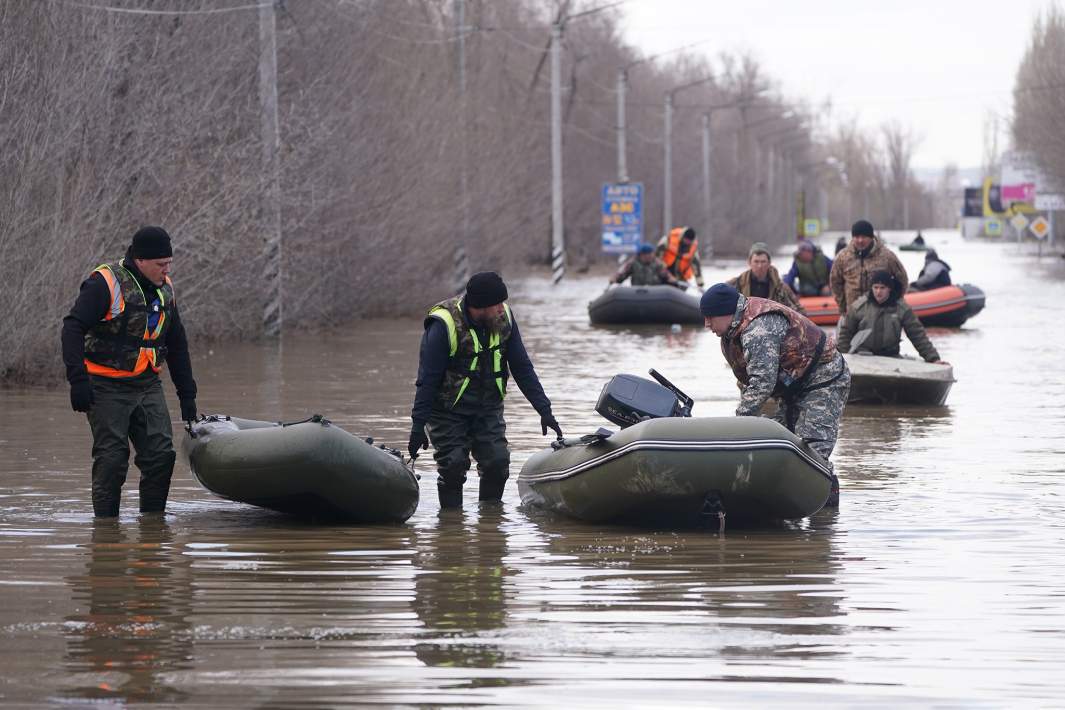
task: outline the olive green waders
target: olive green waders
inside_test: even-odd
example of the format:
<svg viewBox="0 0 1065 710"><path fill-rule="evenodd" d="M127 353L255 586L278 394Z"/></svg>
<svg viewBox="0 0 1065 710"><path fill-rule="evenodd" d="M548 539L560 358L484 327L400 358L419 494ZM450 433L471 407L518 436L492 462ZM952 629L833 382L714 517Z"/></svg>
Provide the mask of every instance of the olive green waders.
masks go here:
<svg viewBox="0 0 1065 710"><path fill-rule="evenodd" d="M125 379L91 376L95 403L87 415L93 438L92 496L95 517L115 517L119 512L122 487L126 479L131 441L136 451L134 462L141 473L139 488L141 512L162 512L165 508L175 461L171 422L159 377L153 373Z"/></svg>
<svg viewBox="0 0 1065 710"><path fill-rule="evenodd" d="M479 488L479 501L500 501L509 473L510 454L505 434L506 428L501 401L494 405L474 404L463 399L452 410L433 408L428 425L428 435L432 443L439 476L437 485L441 508L461 506L463 485L471 463L470 453L477 462L480 479Z"/></svg>

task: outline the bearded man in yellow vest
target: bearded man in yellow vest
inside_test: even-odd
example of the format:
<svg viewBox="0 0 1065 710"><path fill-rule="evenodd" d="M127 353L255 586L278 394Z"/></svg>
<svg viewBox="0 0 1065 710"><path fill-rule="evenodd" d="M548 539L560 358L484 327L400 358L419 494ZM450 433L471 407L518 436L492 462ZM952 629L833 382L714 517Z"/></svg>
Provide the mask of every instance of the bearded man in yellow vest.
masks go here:
<svg viewBox="0 0 1065 710"><path fill-rule="evenodd" d="M477 462L480 479L479 496L480 501L500 501L509 473L510 457L502 406L510 373L523 394L540 416L543 435L551 428L560 440L563 435L522 341L516 321L506 301L509 295L501 277L496 272L480 272L469 279L464 295L445 300L432 307L425 318L408 451L413 459L432 442L439 476L437 484L441 508L459 507L462 503L462 490L470 464L470 453Z"/></svg>
<svg viewBox="0 0 1065 710"><path fill-rule="evenodd" d="M847 364L836 350L834 340L802 314L777 302L762 298L744 296L732 286L719 282L703 293L700 304L706 327L720 337L722 353L740 384L742 392L736 416L758 416L764 404L771 398L776 399L777 409L774 419L801 438L831 466L829 459L837 439L840 419L847 401L851 378ZM832 492L826 505L838 505L838 481L833 474Z"/></svg>
<svg viewBox="0 0 1065 710"><path fill-rule="evenodd" d="M61 341L73 411L86 412L93 438L92 497L95 517L115 517L119 514L121 491L127 475L130 441L137 452L134 461L140 471L140 512L163 513L166 505L175 459L170 418L158 373L166 361L180 402L182 420L195 420L197 386L193 378L187 340L168 273L173 259L170 236L163 228L150 226L137 230L123 259L97 267L82 284L75 304L63 322Z"/></svg>

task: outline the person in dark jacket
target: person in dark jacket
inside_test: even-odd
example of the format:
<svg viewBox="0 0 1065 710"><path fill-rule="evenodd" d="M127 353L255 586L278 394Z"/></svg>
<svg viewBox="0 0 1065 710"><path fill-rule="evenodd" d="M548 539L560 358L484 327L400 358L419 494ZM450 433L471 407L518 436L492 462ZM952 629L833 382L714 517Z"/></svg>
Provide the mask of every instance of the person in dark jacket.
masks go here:
<svg viewBox="0 0 1065 710"><path fill-rule="evenodd" d="M833 261L829 258L815 245L807 239L802 239L799 243L790 269L783 278L783 282L799 296L824 296L831 295L829 280Z"/></svg>
<svg viewBox="0 0 1065 710"><path fill-rule="evenodd" d="M801 313L803 309L797 297L781 278L776 268L771 265L770 247L762 242L755 242L749 249L748 263L749 269L725 283L735 288L744 296L764 298L780 303Z"/></svg>
<svg viewBox="0 0 1065 710"><path fill-rule="evenodd" d="M929 290L951 285L952 281L950 275L951 267L944 261L939 258L935 249L928 249L925 253L925 263L916 281L910 283L910 289L917 291Z"/></svg>
<svg viewBox="0 0 1065 710"><path fill-rule="evenodd" d="M872 276L872 285L869 292L856 300L841 323L836 348L842 353L861 353L899 358L901 337L905 333L923 359L929 362L945 364L932 344L923 326L907 303L902 299L901 286L893 275L885 270L878 270Z"/></svg>
<svg viewBox="0 0 1065 710"><path fill-rule="evenodd" d="M619 284L630 278L632 286L646 286L666 284L676 286L680 286L678 280L654 254L654 247L649 244L641 244L638 248L635 256L627 260L610 280L609 284Z"/></svg>
<svg viewBox="0 0 1065 710"><path fill-rule="evenodd" d="M128 469L130 441L136 450L135 463L140 471L140 512L161 514L165 509L175 460L170 419L159 376L165 360L179 397L182 420L195 420L197 387L193 377L186 335L168 274L173 260L170 235L162 228L151 226L137 230L123 260L98 266L82 284L73 308L63 320L61 344L73 411L86 413L93 437L92 497L95 517L115 517L119 514L121 491Z"/></svg>
<svg viewBox="0 0 1065 710"><path fill-rule="evenodd" d="M439 476L437 484L441 509L462 506L462 490L470 464L470 453L478 463L480 501L500 501L509 473L510 455L506 438L503 401L509 374L513 375L522 393L538 413L544 436L550 428L561 439L563 433L551 410L551 404L542 387L521 338L518 326L506 301L509 295L502 279L494 272L479 272L469 279L464 294L434 305L425 317L408 451L413 459L432 442Z"/></svg>

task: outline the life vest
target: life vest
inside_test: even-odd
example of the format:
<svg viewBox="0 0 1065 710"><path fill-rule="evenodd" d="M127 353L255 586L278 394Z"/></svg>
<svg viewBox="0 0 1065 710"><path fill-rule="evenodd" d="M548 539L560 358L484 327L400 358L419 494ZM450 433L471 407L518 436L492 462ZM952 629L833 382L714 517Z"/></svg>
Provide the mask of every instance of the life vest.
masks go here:
<svg viewBox="0 0 1065 710"><path fill-rule="evenodd" d="M126 378L139 375L150 368L158 373L165 355L165 336L171 321L170 313L174 307L174 288L168 276L162 286L156 288L150 300L133 274L124 266L124 259L116 263L99 265L92 273L100 273L108 287L110 298L109 307L102 320L95 324L85 335L85 365L89 374L115 378Z"/></svg>
<svg viewBox="0 0 1065 710"><path fill-rule="evenodd" d="M636 256L631 266L631 284L634 286L649 286L662 284L663 282L659 275L662 267L656 258L649 263L644 263Z"/></svg>
<svg viewBox="0 0 1065 710"><path fill-rule="evenodd" d="M685 253L680 254L682 237L688 227L678 227L670 231L665 249L662 255L662 260L666 267L679 278L688 281L695 277L692 265L692 260L697 253L698 239L693 239L689 248Z"/></svg>
<svg viewBox="0 0 1065 710"><path fill-rule="evenodd" d="M471 378L480 378L482 383L487 385L486 379L494 379L501 399L505 397L508 374L505 364L506 345L512 331L512 316L508 305L504 304L505 324L499 333L490 334L487 347L481 343L476 331L467 324L464 309L463 297L456 297L436 304L429 311L424 323L428 329L433 319L438 319L446 325L449 341L449 359L442 384L437 394L437 403L449 409L457 405L471 383ZM486 371L490 368L490 378L485 378Z"/></svg>
<svg viewBox="0 0 1065 710"><path fill-rule="evenodd" d="M789 326L781 343L778 378L772 396L779 397L793 384L801 380L813 363L818 344L824 332L810 320L798 313L776 302L760 298L752 297L747 299L740 321L721 341L722 352L738 381L745 385L749 384L749 377L740 337L756 318L771 313L778 313L788 319ZM835 356L835 337L826 336L819 362L824 363L830 362Z"/></svg>

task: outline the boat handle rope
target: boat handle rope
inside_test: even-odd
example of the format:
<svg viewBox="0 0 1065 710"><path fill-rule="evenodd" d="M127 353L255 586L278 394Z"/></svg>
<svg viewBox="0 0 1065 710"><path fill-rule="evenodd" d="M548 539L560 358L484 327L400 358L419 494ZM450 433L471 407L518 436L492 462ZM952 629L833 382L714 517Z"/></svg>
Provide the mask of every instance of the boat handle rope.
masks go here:
<svg viewBox="0 0 1065 710"><path fill-rule="evenodd" d="M298 424L306 423L310 422L322 424L324 426L329 426L332 422L320 414L314 414L311 416L302 420L290 422L278 422L282 427L286 427Z"/></svg>

